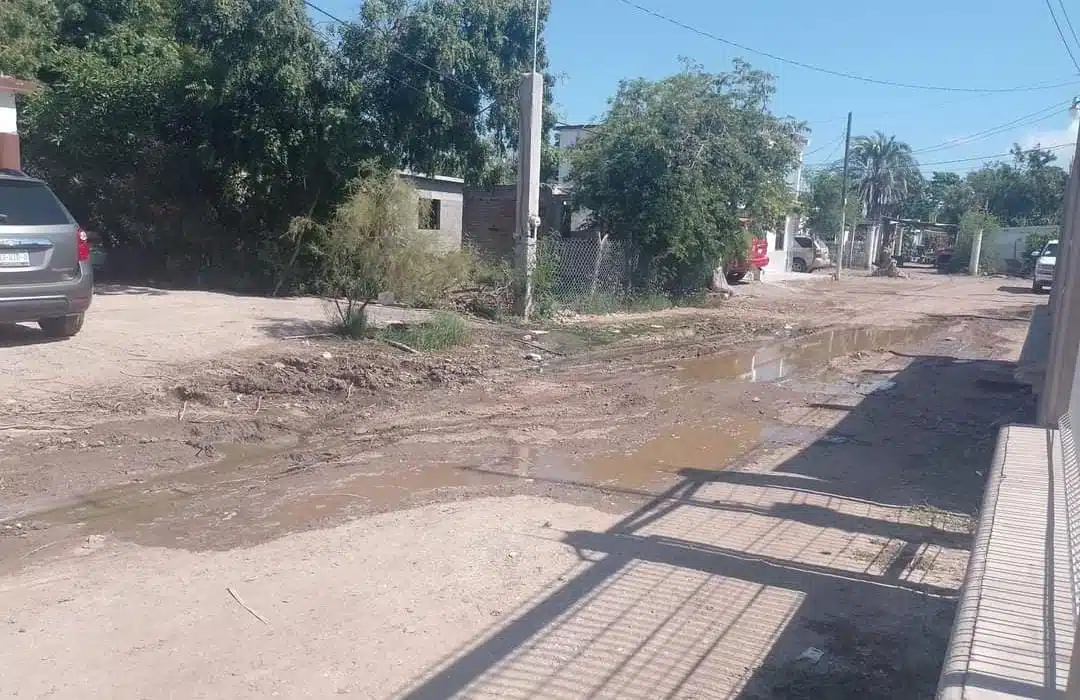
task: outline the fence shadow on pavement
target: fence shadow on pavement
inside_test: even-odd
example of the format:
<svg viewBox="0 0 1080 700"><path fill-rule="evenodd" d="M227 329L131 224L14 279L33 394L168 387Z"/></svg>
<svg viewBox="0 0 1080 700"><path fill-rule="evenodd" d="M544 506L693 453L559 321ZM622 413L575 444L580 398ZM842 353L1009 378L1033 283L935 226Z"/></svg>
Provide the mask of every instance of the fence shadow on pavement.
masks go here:
<svg viewBox="0 0 1080 700"><path fill-rule="evenodd" d="M657 698L912 699L933 697L955 611L956 582L962 575L970 540L970 517L977 508L998 425L1025 419L1033 407L1030 394L1010 386L978 381L1010 373L1012 363L918 355L894 378L889 390L872 393L853 407L831 399L806 405L805 425L834 425L807 447L786 448L766 445L734 465L715 464L715 470L683 469L677 482L605 532L565 531L561 540L577 551L580 561L561 581L394 695L409 700L444 698ZM621 490L601 484L579 484L587 488Z"/></svg>

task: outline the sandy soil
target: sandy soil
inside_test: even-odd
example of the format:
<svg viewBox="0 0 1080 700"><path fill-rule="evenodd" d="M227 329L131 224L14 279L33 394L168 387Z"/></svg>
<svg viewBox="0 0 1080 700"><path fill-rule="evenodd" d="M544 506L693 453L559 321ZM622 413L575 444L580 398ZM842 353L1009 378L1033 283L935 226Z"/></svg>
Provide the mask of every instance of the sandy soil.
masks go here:
<svg viewBox="0 0 1080 700"><path fill-rule="evenodd" d="M158 367L213 357L269 344L275 340L324 330L328 315L326 306L316 298L273 299L187 291L169 291L138 287L99 285L82 333L70 340L47 343L34 324L28 324L0 330L0 400L35 401L66 393L81 387L121 382L155 371ZM376 324L416 316L415 312L376 307L372 312Z"/></svg>
<svg viewBox="0 0 1080 700"><path fill-rule="evenodd" d="M921 276L906 280L857 279L743 287L735 302L715 310L576 320L530 341L574 356L524 360L521 329L487 328L471 348L440 356L405 357L318 341L257 349L192 364L171 365L134 386L112 387L78 416L11 407L0 468L0 667L0 695L23 697L346 697L932 698L996 427L1030 412L1031 396L1010 380L1034 297L1011 281ZM798 658L811 645L825 651L817 662Z"/></svg>

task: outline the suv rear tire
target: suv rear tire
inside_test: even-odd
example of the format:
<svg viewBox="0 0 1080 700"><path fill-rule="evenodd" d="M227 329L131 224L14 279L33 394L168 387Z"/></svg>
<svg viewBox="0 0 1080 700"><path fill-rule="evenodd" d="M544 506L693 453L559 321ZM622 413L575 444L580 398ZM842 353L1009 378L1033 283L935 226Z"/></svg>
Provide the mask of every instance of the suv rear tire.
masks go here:
<svg viewBox="0 0 1080 700"><path fill-rule="evenodd" d="M69 338L75 335L81 330L84 320L84 313L65 316L42 319L38 321L38 325L46 336L52 338Z"/></svg>

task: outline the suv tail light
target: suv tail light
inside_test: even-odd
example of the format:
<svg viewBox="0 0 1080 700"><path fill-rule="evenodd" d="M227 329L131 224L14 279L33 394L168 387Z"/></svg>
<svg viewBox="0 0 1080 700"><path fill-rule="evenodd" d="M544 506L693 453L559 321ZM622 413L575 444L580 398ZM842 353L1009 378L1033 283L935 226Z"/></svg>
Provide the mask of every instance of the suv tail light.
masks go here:
<svg viewBox="0 0 1080 700"><path fill-rule="evenodd" d="M79 263L90 260L91 248L87 233L80 227L76 230L77 242L77 254Z"/></svg>

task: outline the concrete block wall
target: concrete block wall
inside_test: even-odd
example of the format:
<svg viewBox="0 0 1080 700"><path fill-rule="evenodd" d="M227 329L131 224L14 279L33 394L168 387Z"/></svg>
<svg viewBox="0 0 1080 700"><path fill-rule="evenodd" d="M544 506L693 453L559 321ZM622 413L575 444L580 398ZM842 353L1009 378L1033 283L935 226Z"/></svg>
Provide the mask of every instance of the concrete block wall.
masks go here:
<svg viewBox="0 0 1080 700"><path fill-rule="evenodd" d="M488 188L467 188L464 195L463 236L466 243L490 259L495 260L503 259L510 260L514 252L516 189L514 185L502 185ZM572 224L583 214L576 214L569 218L571 226L566 225L568 218L565 213L567 205L567 195L555 195L549 185L543 185L540 194L541 235L554 231L567 236L573 228Z"/></svg>
<svg viewBox="0 0 1080 700"><path fill-rule="evenodd" d="M488 188L466 188L464 195L464 208L463 217L464 241L485 256L493 260L511 260L514 252L514 236L516 197L516 187L511 185Z"/></svg>

